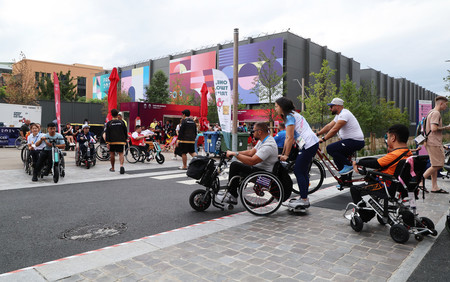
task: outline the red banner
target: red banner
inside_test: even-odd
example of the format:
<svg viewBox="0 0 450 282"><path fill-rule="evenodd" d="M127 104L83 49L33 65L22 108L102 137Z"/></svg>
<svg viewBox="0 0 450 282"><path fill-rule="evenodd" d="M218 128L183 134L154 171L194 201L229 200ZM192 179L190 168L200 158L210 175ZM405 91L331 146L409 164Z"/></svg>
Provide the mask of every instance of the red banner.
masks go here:
<svg viewBox="0 0 450 282"><path fill-rule="evenodd" d="M108 109L107 120L105 121L108 121L112 119L111 110L113 109L117 109L117 84L120 79L116 68L113 68L109 78L110 82L110 85L108 91Z"/></svg>
<svg viewBox="0 0 450 282"><path fill-rule="evenodd" d="M60 102L60 91L59 80L57 75L54 71L53 76L54 74L54 85L55 103L55 108L57 123L57 128L59 133L61 133L61 121Z"/></svg>

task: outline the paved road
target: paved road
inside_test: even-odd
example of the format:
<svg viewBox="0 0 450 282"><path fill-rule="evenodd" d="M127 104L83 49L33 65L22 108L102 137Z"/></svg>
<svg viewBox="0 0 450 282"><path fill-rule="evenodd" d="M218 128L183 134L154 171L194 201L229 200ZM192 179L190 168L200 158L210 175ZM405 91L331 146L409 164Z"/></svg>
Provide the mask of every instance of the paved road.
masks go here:
<svg viewBox="0 0 450 282"><path fill-rule="evenodd" d="M221 211L213 207L202 213L193 211L188 202L189 195L194 189L201 188L196 185L185 185L176 182L181 178L160 180L147 177L140 177L137 173L135 179L118 180L66 185L53 185L45 187L0 191L0 242L10 242L0 249L0 273L6 272L32 265L131 240L234 213L243 211L242 206L238 206L232 211ZM112 237L96 240L66 240L60 239L63 232L73 228L99 224L106 225L112 225L116 223L125 223L127 228L123 233ZM185 176L182 180L188 180Z"/></svg>

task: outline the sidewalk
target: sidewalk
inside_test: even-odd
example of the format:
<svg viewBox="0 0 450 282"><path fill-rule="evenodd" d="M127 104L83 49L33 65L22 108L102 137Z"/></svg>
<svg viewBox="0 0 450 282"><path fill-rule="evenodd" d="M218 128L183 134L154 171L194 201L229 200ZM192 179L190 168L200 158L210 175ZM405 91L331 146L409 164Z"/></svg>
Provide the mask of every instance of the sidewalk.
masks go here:
<svg viewBox="0 0 450 282"><path fill-rule="evenodd" d="M389 237L389 227L379 225L375 219L365 225L362 232L357 233L352 230L347 220L342 217L342 211L314 206L318 201L348 192L337 191L333 186L319 191L311 195L312 205L307 215L303 216L291 214L283 207L270 217L257 217L245 212L142 238L120 244L19 270L13 273L0 274L0 281L201 281L388 281L405 281L413 271L435 241L435 237L428 237L418 243L412 236L406 244L397 244ZM433 220L439 233L444 229L444 219L449 207L448 203L449 197L431 193L426 195L426 201L419 200L417 204L420 214ZM439 180L441 186L449 191L450 185L448 180ZM166 167L179 165L179 160L165 163ZM10 174L14 170L0 171L0 177ZM151 164L145 164L146 169Z"/></svg>

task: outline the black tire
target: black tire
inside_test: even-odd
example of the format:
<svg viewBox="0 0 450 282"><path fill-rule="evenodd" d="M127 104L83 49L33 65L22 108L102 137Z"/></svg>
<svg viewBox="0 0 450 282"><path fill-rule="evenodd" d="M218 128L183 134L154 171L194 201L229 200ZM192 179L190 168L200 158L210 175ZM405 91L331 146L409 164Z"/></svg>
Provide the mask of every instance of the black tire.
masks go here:
<svg viewBox="0 0 450 282"><path fill-rule="evenodd" d="M436 229L435 231L435 226L432 220L426 217L421 217L420 219L420 223L425 227L429 229L430 229L431 232L427 232L423 234L425 235L431 235L436 236L437 234ZM436 235L433 235L434 234Z"/></svg>
<svg viewBox="0 0 450 282"><path fill-rule="evenodd" d="M24 146L21 151L21 158L22 162L26 163L25 162L27 157L28 150L29 151L27 146Z"/></svg>
<svg viewBox="0 0 450 282"><path fill-rule="evenodd" d="M275 212L282 205L284 194L283 186L276 176L271 173L263 171L259 171L251 174L242 181L240 187L240 198L242 203L246 209L248 211L254 215L260 216L265 215L269 215Z"/></svg>
<svg viewBox="0 0 450 282"><path fill-rule="evenodd" d="M106 161L110 159L110 156L109 151L106 146L100 145L96 147L96 158L101 161Z"/></svg>
<svg viewBox="0 0 450 282"><path fill-rule="evenodd" d="M402 224L394 224L390 229L390 233L391 237L395 242L400 243L406 243L409 239L410 234L409 233L407 228Z"/></svg>
<svg viewBox="0 0 450 282"><path fill-rule="evenodd" d="M446 220L445 227L448 233L449 232L450 234L450 215L448 215Z"/></svg>
<svg viewBox="0 0 450 282"><path fill-rule="evenodd" d="M75 153L75 162L76 166L80 166L81 165L80 154L78 150L76 150Z"/></svg>
<svg viewBox="0 0 450 282"><path fill-rule="evenodd" d="M364 223L360 216L356 215L355 214L351 220L350 219L350 224L352 228L355 232L360 232L363 228Z"/></svg>
<svg viewBox="0 0 450 282"><path fill-rule="evenodd" d="M165 158L163 154L161 153L159 153L155 155L155 159L158 164L163 164L165 160Z"/></svg>
<svg viewBox="0 0 450 282"><path fill-rule="evenodd" d="M192 208L197 211L204 211L210 206L211 202L211 198L210 194L206 192L207 191L202 189L198 189L194 191L193 191L190 196L189 198L189 202Z"/></svg>
<svg viewBox="0 0 450 282"><path fill-rule="evenodd" d="M56 163L53 167L53 179L54 183L56 183L60 180L59 179L60 174L59 167Z"/></svg>
<svg viewBox="0 0 450 282"><path fill-rule="evenodd" d="M60 175L61 177L65 177L65 162L63 158L61 158L60 165Z"/></svg>
<svg viewBox="0 0 450 282"><path fill-rule="evenodd" d="M88 169L89 169L91 164L89 160L86 160L85 165L87 170Z"/></svg>
<svg viewBox="0 0 450 282"><path fill-rule="evenodd" d="M125 155L126 160L130 163L135 163L139 161L141 157L141 154L139 149L133 146L131 146L126 150Z"/></svg>
<svg viewBox="0 0 450 282"><path fill-rule="evenodd" d="M308 190L308 194L311 194L317 191L322 185L326 175L325 169L320 161L314 158L309 169L309 176L310 182ZM290 173L292 173L292 178L294 183L297 183L295 176L294 174L293 176L294 163L291 163L289 168L288 169ZM292 192L293 192L297 194L301 194L300 193L298 186L294 186Z"/></svg>
<svg viewBox="0 0 450 282"><path fill-rule="evenodd" d="M19 150L21 150L23 145L23 141L21 140L24 140L20 137L18 137L15 141L15 147Z"/></svg>

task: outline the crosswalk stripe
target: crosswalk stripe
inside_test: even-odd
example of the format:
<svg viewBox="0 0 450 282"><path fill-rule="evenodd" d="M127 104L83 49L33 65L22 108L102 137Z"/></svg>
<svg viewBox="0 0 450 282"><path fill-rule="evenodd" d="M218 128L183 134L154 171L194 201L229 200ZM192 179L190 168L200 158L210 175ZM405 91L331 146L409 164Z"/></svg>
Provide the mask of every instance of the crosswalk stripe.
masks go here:
<svg viewBox="0 0 450 282"><path fill-rule="evenodd" d="M199 180L192 179L188 179L190 180L178 181L176 182L178 183L188 185L192 185L197 184L197 181ZM221 181L229 179L225 176L220 176L219 179Z"/></svg>
<svg viewBox="0 0 450 282"><path fill-rule="evenodd" d="M159 176L155 176L151 177L152 179L163 180L176 178L187 177L186 174L187 173L173 173L175 174L171 174Z"/></svg>

